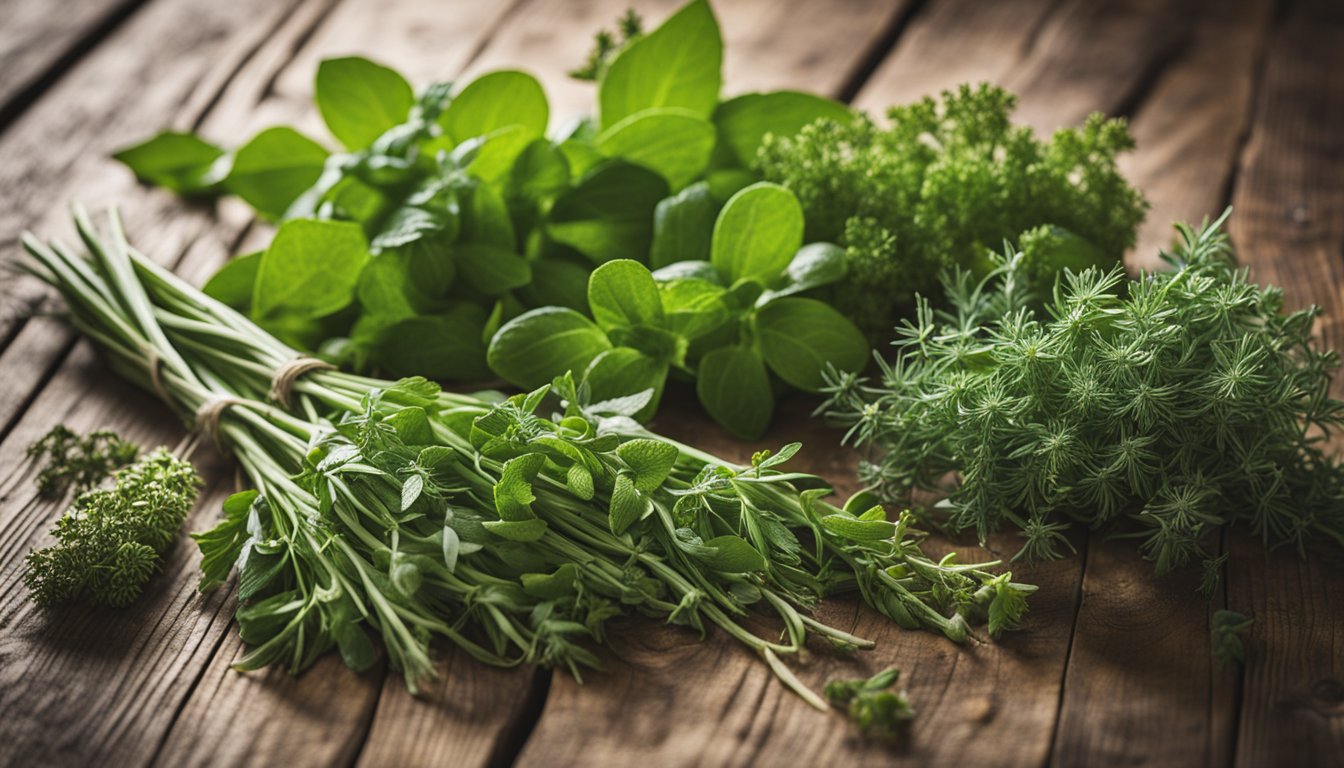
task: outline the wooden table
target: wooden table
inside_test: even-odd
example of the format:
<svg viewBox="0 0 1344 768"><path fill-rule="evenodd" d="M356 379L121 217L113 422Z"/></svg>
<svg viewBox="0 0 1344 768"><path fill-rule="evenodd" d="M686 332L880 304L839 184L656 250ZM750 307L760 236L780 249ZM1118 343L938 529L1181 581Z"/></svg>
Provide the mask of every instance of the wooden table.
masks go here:
<svg viewBox="0 0 1344 768"><path fill-rule="evenodd" d="M438 683L418 701L383 667L356 676L330 656L297 680L278 670L243 675L229 668L241 651L228 590L198 595L195 547L181 539L142 599L124 611L76 608L43 614L29 603L19 575L23 555L46 539L60 506L38 499L23 448L59 421L78 429L110 427L143 444L176 444L184 431L154 399L120 382L58 319L38 314L35 286L5 275L0 316L0 759L14 765L352 764L827 765L831 764L1006 765L1344 765L1344 581L1337 566L1264 549L1235 531L1222 544L1232 557L1222 591L1210 603L1194 592L1194 572L1157 579L1127 544L1079 533L1076 558L1018 571L1041 586L1025 629L994 645L959 647L927 633L900 631L851 601L835 601L825 617L880 643L852 662L817 653L799 672L811 684L899 665L918 715L907 741L894 747L860 741L838 715L820 715L775 683L764 665L728 639L632 621L618 625L606 669L585 681L536 669L494 670L444 649ZM1344 349L1344 4L1336 0L929 0L718 0L727 46L727 91L796 87L822 91L874 110L974 79L999 82L1021 93L1020 119L1041 131L1078 123L1093 109L1129 117L1140 147L1124 165L1154 206L1132 263L1151 266L1175 219L1198 219L1234 204L1233 237L1259 278L1286 286L1292 305L1323 304L1320 338ZM191 128L229 145L266 125L295 121L321 136L309 95L316 63L328 55L362 53L394 65L419 84L507 66L528 68L544 81L556 114L581 114L593 100L592 89L561 74L582 60L592 31L618 16L627 0L0 0L0 244L10 260L20 230L68 234L64 204L76 198L93 208L119 203L138 244L195 282L267 234L232 200L208 210L138 187L107 153L164 127ZM851 488L855 456L835 449L838 436L805 418L813 403L797 399L762 445L802 437L810 467ZM1223 606L1254 616L1246 667L1220 667L1210 658L1209 616ZM683 402L664 412L657 426L727 455L745 458L753 448L724 438ZM208 527L236 479L223 456L205 457L208 488L189 528ZM650 21L666 16L678 0L635 0Z"/></svg>

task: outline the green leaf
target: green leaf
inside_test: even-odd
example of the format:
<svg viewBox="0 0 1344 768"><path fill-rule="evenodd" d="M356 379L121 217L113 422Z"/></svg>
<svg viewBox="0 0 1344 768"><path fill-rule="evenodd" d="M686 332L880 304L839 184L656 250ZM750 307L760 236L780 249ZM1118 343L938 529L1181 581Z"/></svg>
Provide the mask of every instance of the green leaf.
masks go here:
<svg viewBox="0 0 1344 768"><path fill-rule="evenodd" d="M489 377L490 372L486 362L486 349L481 337L485 322L485 311L476 304L459 304L442 313L400 319L380 326L374 334L372 356L377 366L394 375L418 374L438 379L461 381L479 381Z"/></svg>
<svg viewBox="0 0 1344 768"><path fill-rule="evenodd" d="M224 150L192 134L165 131L142 143L116 151L113 157L130 168L141 181L161 186L182 194L196 193L210 190L221 181L223 171L227 170L227 161L220 161L226 154Z"/></svg>
<svg viewBox="0 0 1344 768"><path fill-rule="evenodd" d="M437 121L454 143L489 134L501 128L519 126L527 136L528 142L544 135L549 118L549 109L544 90L534 77L520 71L504 70L485 74L470 83L457 94Z"/></svg>
<svg viewBox="0 0 1344 768"><path fill-rule="evenodd" d="M730 346L712 350L704 355L698 368L696 389L699 401L713 419L740 439L758 439L768 426L773 412L774 403L770 380L763 361L753 349L743 346Z"/></svg>
<svg viewBox="0 0 1344 768"><path fill-rule="evenodd" d="M519 387L534 388L547 384L555 377L569 371L583 371L597 355L612 347L604 332L588 318L573 310L556 307L543 307L520 315L502 326L490 342L488 354L489 366L499 375Z"/></svg>
<svg viewBox="0 0 1344 768"><path fill-rule="evenodd" d="M828 364L841 371L859 371L868 363L869 348L865 336L846 318L833 308L821 301L797 297L778 299L757 310L755 322L761 350L770 368L786 382L804 391L817 392L825 385L824 372Z"/></svg>
<svg viewBox="0 0 1344 768"><path fill-rule="evenodd" d="M355 150L369 146L386 131L406 120L415 101L412 88L404 78L393 70L360 57L326 59L319 64L315 86L315 100L322 117L332 134L347 148Z"/></svg>
<svg viewBox="0 0 1344 768"><path fill-rule="evenodd" d="M259 494L254 489L230 495L223 504L223 517L215 527L207 531L191 534L202 554L200 591L205 591L225 582L249 537L247 528L248 516Z"/></svg>
<svg viewBox="0 0 1344 768"><path fill-rule="evenodd" d="M670 331L692 341L713 332L729 320L731 314L723 300L725 290L715 283L693 278L685 278L657 284L666 313L664 326Z"/></svg>
<svg viewBox="0 0 1344 768"><path fill-rule="evenodd" d="M855 541L879 541L891 539L895 533L896 527L894 523L884 520L863 520L844 514L833 514L821 517L820 522L824 528L833 533Z"/></svg>
<svg viewBox="0 0 1344 768"><path fill-rule="evenodd" d="M710 554L703 555L699 558L709 567L714 570L727 573L745 573L766 570L767 563L763 555L744 539L735 535L722 535L704 542L704 546L712 550Z"/></svg>
<svg viewBox="0 0 1344 768"><path fill-rule="evenodd" d="M482 243L517 252L517 240L507 204L502 196L493 186L485 184L477 184L472 190L463 216L461 238L463 242Z"/></svg>
<svg viewBox="0 0 1344 768"><path fill-rule="evenodd" d="M322 174L329 153L318 144L289 127L275 127L264 130L237 151L232 167L224 183L228 189L242 198L260 213L272 219L281 219L292 203L316 183Z"/></svg>
<svg viewBox="0 0 1344 768"><path fill-rule="evenodd" d="M583 500L591 500L594 495L594 485L593 476L582 463L575 463L568 468L566 475L566 485L575 496Z"/></svg>
<svg viewBox="0 0 1344 768"><path fill-rule="evenodd" d="M722 102L714 112L714 121L718 127L720 135L740 166L751 167L765 136L788 137L796 134L804 127L820 119L829 119L839 122L851 119L854 114L850 108L836 101L812 94L793 91L744 94Z"/></svg>
<svg viewBox="0 0 1344 768"><path fill-rule="evenodd" d="M802 245L804 220L802 208L794 194L780 185L763 182L748 187L737 193L726 203L715 224L712 237L712 261L727 284L742 280L753 280L767 285L782 273Z"/></svg>
<svg viewBox="0 0 1344 768"><path fill-rule="evenodd" d="M262 258L258 267L252 302L252 317L259 319L293 316L304 318L318 318L335 312L347 306L353 298L360 272L370 257L359 225L348 222L304 220L293 220L282 225Z"/></svg>
<svg viewBox="0 0 1344 768"><path fill-rule="evenodd" d="M518 125L511 125L497 130L487 135L468 167L468 171L476 177L488 182L496 182L504 179L514 166L518 159L536 138L528 129Z"/></svg>
<svg viewBox="0 0 1344 768"><path fill-rule="evenodd" d="M649 251L653 234L653 211L668 192L667 182L659 175L645 168L614 159L598 166L577 185L558 198L549 212L547 230L552 238L577 250L599 264L617 258L643 259Z"/></svg>
<svg viewBox="0 0 1344 768"><path fill-rule="evenodd" d="M544 256L531 262L532 280L528 285L519 287L515 294L524 305L533 307L554 306L571 308L582 312L588 309L587 288L590 272L588 266L574 259Z"/></svg>
<svg viewBox="0 0 1344 768"><path fill-rule="evenodd" d="M545 462L545 456L539 453L528 453L510 460L506 462L493 489L493 495L497 513L502 520L518 521L531 519L535 516L530 505L536 499L531 485Z"/></svg>
<svg viewBox="0 0 1344 768"><path fill-rule="evenodd" d="M609 513L609 525L612 532L617 535L621 535L633 524L638 521L651 510L651 502L641 494L628 474L622 473L617 475L612 492Z"/></svg>
<svg viewBox="0 0 1344 768"><path fill-rule="evenodd" d="M613 400L651 390L651 397L636 411L630 415L636 420L645 421L656 413L669 369L668 363L650 356L638 350L627 347L617 347L603 352L594 358L583 373L583 379L590 387L590 400L594 403Z"/></svg>
<svg viewBox="0 0 1344 768"><path fill-rule="evenodd" d="M217 271L205 284L201 289L205 294L240 312L249 313L257 274L264 252L260 251L236 256Z"/></svg>
<svg viewBox="0 0 1344 768"><path fill-rule="evenodd" d="M670 443L656 439L638 438L623 443L616 449L616 454L634 473L633 483L637 489L644 492L651 492L662 485L669 475L679 456L679 450Z"/></svg>
<svg viewBox="0 0 1344 768"><path fill-rule="evenodd" d="M491 520L484 521L482 525L493 534L512 541L527 543L537 541L544 535L547 528L547 522L538 518L519 521Z"/></svg>
<svg viewBox="0 0 1344 768"><path fill-rule="evenodd" d="M707 118L717 103L722 80L721 74L723 45L718 24L706 0L693 0L656 30L634 41L611 62L599 85L599 108L602 127L610 127L629 115L654 107L680 107Z"/></svg>
<svg viewBox="0 0 1344 768"><path fill-rule="evenodd" d="M642 325L659 326L663 319L663 309L658 289L648 269L641 263L627 259L619 259L605 263L592 272L588 285L588 303L593 316L599 326L606 330L614 328Z"/></svg>
<svg viewBox="0 0 1344 768"><path fill-rule="evenodd" d="M512 196L537 203L550 200L570 187L571 175L569 162L557 146L544 138L533 140L519 155L509 173L509 186Z"/></svg>
<svg viewBox="0 0 1344 768"><path fill-rule="evenodd" d="M555 600L575 596L581 583L579 567L573 563L566 563L550 574L529 573L521 574L520 581L525 592L530 595L545 600Z"/></svg>
<svg viewBox="0 0 1344 768"><path fill-rule="evenodd" d="M687 110L671 108L654 108L630 115L604 131L596 140L596 148L608 157L618 157L649 168L661 174L673 189L680 189L701 175L708 164L716 138L714 126L703 117Z"/></svg>
<svg viewBox="0 0 1344 768"><path fill-rule="evenodd" d="M462 279L478 291L488 296L497 296L511 289L528 284L533 277L528 261L516 253L490 245L477 243L467 243L453 249L460 268Z"/></svg>
<svg viewBox="0 0 1344 768"><path fill-rule="evenodd" d="M333 629L333 637L336 642L343 661L352 671L361 672L371 668L377 659L377 653L375 647L365 631L355 621L348 621L337 624Z"/></svg>
<svg viewBox="0 0 1344 768"><path fill-rule="evenodd" d="M787 268L784 284L775 290L766 291L757 302L759 306L778 298L803 292L835 283L843 279L847 271L844 249L834 244L818 242L805 245L797 252Z"/></svg>
<svg viewBox="0 0 1344 768"><path fill-rule="evenodd" d="M678 262L689 261L701 261L708 262L711 256L711 239L718 207L711 194L707 183L701 182L687 187L675 196L662 200L655 210L654 233L650 256L650 265L656 269Z"/></svg>

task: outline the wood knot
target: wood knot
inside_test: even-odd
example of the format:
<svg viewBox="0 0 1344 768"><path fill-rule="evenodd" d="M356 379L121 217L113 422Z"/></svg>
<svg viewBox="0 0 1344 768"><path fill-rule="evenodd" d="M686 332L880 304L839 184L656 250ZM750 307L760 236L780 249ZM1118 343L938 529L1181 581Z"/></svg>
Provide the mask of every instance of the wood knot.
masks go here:
<svg viewBox="0 0 1344 768"><path fill-rule="evenodd" d="M1291 223L1299 227L1308 226L1311 222L1312 218L1310 208L1305 204L1299 203L1292 206L1288 212L1288 217Z"/></svg>
<svg viewBox="0 0 1344 768"><path fill-rule="evenodd" d="M1344 683L1333 679L1325 679L1313 684L1311 691L1313 702L1319 709L1344 712Z"/></svg>

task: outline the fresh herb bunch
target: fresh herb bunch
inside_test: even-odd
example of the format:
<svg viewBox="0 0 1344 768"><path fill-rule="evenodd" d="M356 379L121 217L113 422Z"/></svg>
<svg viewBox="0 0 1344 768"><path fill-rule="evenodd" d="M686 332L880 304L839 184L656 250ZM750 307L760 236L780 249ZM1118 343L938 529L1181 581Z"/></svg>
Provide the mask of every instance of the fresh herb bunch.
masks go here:
<svg viewBox="0 0 1344 768"><path fill-rule="evenodd" d="M444 636L477 658L493 664L542 663L578 670L597 661L587 644L603 640L602 623L613 615L638 613L699 628L714 624L760 654L780 678L816 707L826 703L799 682L778 657L800 651L809 633L850 649L872 643L812 619L807 613L824 595L850 588L903 626L930 628L957 640L988 619L992 635L1020 619L1033 588L991 571L996 564L961 565L951 555L934 562L922 553L908 514L893 523L861 493L841 510L821 500L830 491L818 477L781 471L797 444L739 467L645 431L629 417L647 404L650 392L597 402L567 375L553 384L559 410L543 410L552 386L507 399L448 394L421 378L390 382L324 370L286 377L298 354L228 307L201 294L129 247L115 217L105 240L78 210L75 221L89 253L84 256L25 236L32 272L62 291L77 326L98 342L124 376L160 391L169 402L230 445L256 489L230 498L221 525L196 537L203 553L204 588L222 582L237 563L240 633L253 648L239 663L246 669L276 662L300 671L334 645L355 669L371 664L375 655L365 628L375 631L411 687L433 673L429 647L432 636ZM783 638L762 639L742 624L755 609L780 618ZM293 413L264 401L268 396L293 405Z"/></svg>
<svg viewBox="0 0 1344 768"><path fill-rule="evenodd" d="M1095 527L1127 519L1138 523L1141 553L1165 573L1196 557L1210 558L1213 533L1226 523L1245 522L1269 544L1288 543L1302 551L1315 539L1344 545L1344 468L1323 446L1344 421L1344 404L1328 395L1338 355L1317 348L1310 336L1317 307L1284 314L1282 290L1251 283L1247 270L1238 267L1221 228L1225 217L1197 229L1179 225L1180 242L1165 258L1172 268L1128 281L1120 268L1066 274L1043 311L1032 311L1033 295L1016 277L1023 260L1017 254L981 282L961 271L945 282L950 308L940 312L921 299L918 316L898 329L897 357L873 383L852 375L834 375L826 413L850 428L846 439L873 449L863 477L888 499L905 498L913 488L937 489L950 471L961 479L946 501L953 527L975 529L982 538L1008 522L1026 539L1019 557L1056 557L1072 520Z"/></svg>
<svg viewBox="0 0 1344 768"><path fill-rule="evenodd" d="M58 425L27 448L27 456L42 463L37 480L39 492L42 496L50 498L61 496L73 488L77 492L82 492L95 486L116 470L134 461L139 453L139 446L124 440L113 431L97 430L82 436L63 425Z"/></svg>
<svg viewBox="0 0 1344 768"><path fill-rule="evenodd" d="M848 716L865 735L875 730L882 738L897 739L903 736L915 712L906 697L905 692L892 690L898 682L900 670L896 668L888 668L867 679L849 680L833 680L827 683L824 693L827 699L833 706L844 708Z"/></svg>
<svg viewBox="0 0 1344 768"><path fill-rule="evenodd" d="M939 272L950 265L987 273L986 251L1009 239L1025 254L1020 276L1046 293L1059 269L1113 265L1133 243L1147 205L1116 169L1116 155L1134 146L1124 122L1092 115L1081 129L1059 130L1047 143L1034 138L1031 129L1011 123L1015 97L999 87L962 85L958 90L888 110L886 126L865 115L818 121L795 134L766 136L753 163L766 178L794 190L804 206L808 239L836 242L846 248L847 275L831 299L874 338L884 336L900 316L911 314L915 295L935 296Z"/></svg>
<svg viewBox="0 0 1344 768"><path fill-rule="evenodd" d="M162 448L116 472L113 488L82 492L51 531L57 540L55 545L28 553L24 580L35 603L48 607L77 600L118 607L134 602L160 564L160 556L171 543L197 498L200 481L192 464L178 459Z"/></svg>

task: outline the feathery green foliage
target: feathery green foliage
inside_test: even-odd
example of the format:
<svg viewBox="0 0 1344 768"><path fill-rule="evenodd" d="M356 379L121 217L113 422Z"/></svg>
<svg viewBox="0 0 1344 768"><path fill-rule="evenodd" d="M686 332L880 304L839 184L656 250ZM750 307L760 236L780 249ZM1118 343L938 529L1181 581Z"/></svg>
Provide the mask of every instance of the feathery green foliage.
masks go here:
<svg viewBox="0 0 1344 768"><path fill-rule="evenodd" d="M159 566L160 556L173 539L195 501L200 481L192 464L175 458L163 448L118 471L113 488L87 491L78 496L68 512L58 520L52 532L58 544L28 553L24 580L37 604L48 607L79 599L102 605L123 606L133 602Z"/></svg>
<svg viewBox="0 0 1344 768"><path fill-rule="evenodd" d="M114 471L134 461L139 451L139 446L122 439L115 433L107 430L100 430L81 436L63 425L58 425L27 448L27 456L43 463L37 479L40 495L50 498L61 496L72 488L77 492L88 490L99 483Z"/></svg>
<svg viewBox="0 0 1344 768"><path fill-rule="evenodd" d="M1011 124L1015 96L998 87L962 85L957 91L888 110L886 127L864 114L847 121L823 119L790 136L768 136L757 153L756 166L766 179L793 189L806 210L808 239L836 242L847 248L848 277L835 292L832 301L869 334L885 334L897 317L910 311L915 293L932 296L941 270L952 265L988 272L985 253L1007 239L1022 246L1026 258L1022 275L1047 291L1058 269L1114 264L1132 244L1147 205L1116 168L1116 156L1134 145L1124 122L1093 114L1082 128L1060 130L1046 143L1035 138L1030 128Z"/></svg>
<svg viewBox="0 0 1344 768"><path fill-rule="evenodd" d="M959 472L960 482L945 502L952 526L975 529L982 538L1008 522L1025 538L1019 558L1056 557L1072 520L1096 527L1124 519L1138 524L1139 551L1165 573L1196 557L1209 558L1211 534L1230 521L1244 522L1269 544L1288 543L1302 551L1316 538L1344 545L1344 469L1322 444L1344 421L1344 404L1328 395L1337 354L1319 349L1310 337L1316 307L1285 314L1281 289L1256 285L1235 261L1220 221L1195 229L1179 225L1181 242L1166 258L1173 268L1128 281L1119 268L1067 274L1042 312L1030 309L1035 298L1018 279L1019 254L978 284L964 271L946 280L950 309L938 312L921 299L917 319L898 328L898 356L873 383L852 375L833 375L826 413L849 427L847 439L873 449L863 477L887 499L904 498L912 488L937 489L948 472Z"/></svg>

